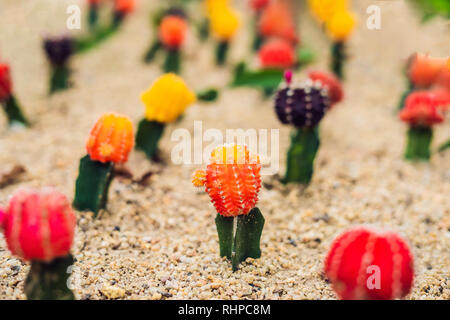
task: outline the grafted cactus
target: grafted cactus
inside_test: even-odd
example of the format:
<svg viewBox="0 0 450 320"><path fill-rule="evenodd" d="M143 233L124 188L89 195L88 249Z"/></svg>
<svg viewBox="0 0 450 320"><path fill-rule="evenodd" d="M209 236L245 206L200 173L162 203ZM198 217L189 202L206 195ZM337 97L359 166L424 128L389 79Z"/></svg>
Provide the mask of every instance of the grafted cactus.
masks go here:
<svg viewBox="0 0 450 320"><path fill-rule="evenodd" d="M405 240L391 232L381 233L365 228L359 227L345 232L336 238L332 244L325 261L325 272L339 298L344 299L357 299L384 300L401 298L408 294L412 286L414 274L413 257Z"/></svg>
<svg viewBox="0 0 450 320"><path fill-rule="evenodd" d="M249 257L254 258L259 258L261 254L260 245L260 239L264 223L264 219L259 209L255 207L258 200L258 195L261 185L260 171L261 167L259 157L248 150L246 145L233 145L218 146L211 154L210 162L205 170L197 170L194 174L192 182L197 187L204 187L217 211L216 223L220 246L220 255L231 260L233 270L237 270L239 263Z"/></svg>
<svg viewBox="0 0 450 320"><path fill-rule="evenodd" d="M317 126L324 116L330 105L330 101L327 90L324 86L321 81L313 81L309 78L305 83L298 85L292 85L291 80L293 74L289 71L285 73L286 82L276 94L275 103L275 111L280 121L285 124L293 125L296 129L291 136L291 145L287 157L287 167L284 182L295 182L304 184L308 184L312 178L314 161L320 144L319 134Z"/></svg>
<svg viewBox="0 0 450 320"><path fill-rule="evenodd" d="M108 192L110 184L113 178L113 172L114 164L121 164L126 162L134 144L133 129L131 121L125 116L113 113L105 113L95 124L91 131L86 147L88 154L80 160L79 173L76 183L76 187L75 196L73 204L76 209L81 210L92 210L96 216L100 210L106 207Z"/></svg>
<svg viewBox="0 0 450 320"><path fill-rule="evenodd" d="M0 221L8 247L12 254L26 261L31 261L31 268L25 283L25 292L28 299L40 300L45 299L66 300L74 298L73 294L67 286L68 272L68 267L73 264L73 259L69 252L72 244L76 225L76 217L66 197L53 189L47 188L41 191L37 191L29 189L21 189L13 195L5 212L0 212Z"/></svg>

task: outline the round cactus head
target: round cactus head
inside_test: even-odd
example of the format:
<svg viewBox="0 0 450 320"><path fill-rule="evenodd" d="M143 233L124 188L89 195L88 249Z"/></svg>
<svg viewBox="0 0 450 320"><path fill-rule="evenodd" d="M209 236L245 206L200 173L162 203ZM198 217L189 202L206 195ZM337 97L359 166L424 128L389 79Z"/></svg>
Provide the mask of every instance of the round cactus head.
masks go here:
<svg viewBox="0 0 450 320"><path fill-rule="evenodd" d="M413 126L419 126L430 127L444 121L443 109L438 108L439 104L444 104L446 97L436 92L428 91L417 91L410 94L405 101L405 106L400 113L399 116L401 120Z"/></svg>
<svg viewBox="0 0 450 320"><path fill-rule="evenodd" d="M282 38L293 43L298 43L298 38L296 34L295 28L295 24L293 20L291 8L284 2L278 1L272 1L262 10L258 25L259 33L264 37L268 38L271 37L275 37Z"/></svg>
<svg viewBox="0 0 450 320"><path fill-rule="evenodd" d="M51 38L48 37L44 39L44 49L49 60L53 65L60 66L65 65L74 52L74 41L70 36L65 35Z"/></svg>
<svg viewBox="0 0 450 320"><path fill-rule="evenodd" d="M321 82L314 82L308 79L308 80L301 84L296 86L291 85L288 81L276 94L275 103L275 111L280 121L285 124L290 124L298 128L312 128L318 125L321 120L330 106L330 100L327 91Z"/></svg>
<svg viewBox="0 0 450 320"><path fill-rule="evenodd" d="M315 82L320 82L324 88L328 90L331 106L332 106L339 102L343 100L344 94L342 86L340 81L337 77L330 73L318 71L313 71L308 74L308 78Z"/></svg>
<svg viewBox="0 0 450 320"><path fill-rule="evenodd" d="M330 19L326 21L326 27L327 33L332 40L336 42L341 42L346 40L350 36L354 29L356 24L356 19L353 13L347 10L339 10L332 14Z"/></svg>
<svg viewBox="0 0 450 320"><path fill-rule="evenodd" d="M190 90L182 78L172 73L167 73L158 78L151 86L150 88L141 95L141 101L145 104L146 108L145 118L149 121L156 121L162 123L167 123L175 121L178 117L182 115L186 108L196 101L196 94Z"/></svg>
<svg viewBox="0 0 450 320"><path fill-rule="evenodd" d="M0 64L0 102L5 100L9 98L11 96L12 88L12 84L9 65L5 64Z"/></svg>
<svg viewBox="0 0 450 320"><path fill-rule="evenodd" d="M92 129L89 136L86 147L91 160L99 161L103 163L111 162L116 163L125 163L128 159L129 154L132 149L134 144L133 127L131 120L127 117L114 113L106 113L100 117Z"/></svg>
<svg viewBox="0 0 450 320"><path fill-rule="evenodd" d="M16 192L12 197L2 219L2 225L5 237L8 247L12 254L21 258L27 261L31 260L48 261L67 255L72 244L76 223L76 218L69 202L65 196L52 189L48 188L39 192L34 190L22 189Z"/></svg>
<svg viewBox="0 0 450 320"><path fill-rule="evenodd" d="M360 227L345 232L336 238L332 244L325 261L325 272L333 287L340 299L359 299L382 300L402 298L408 294L412 286L414 273L413 268L413 257L406 242L395 233L379 233L369 229Z"/></svg>
<svg viewBox="0 0 450 320"><path fill-rule="evenodd" d="M227 5L223 6L218 5L213 7L210 14L210 24L212 32L216 38L217 38L221 41L227 41L231 40L238 30L240 25L240 18L238 12L234 10L234 9Z"/></svg>
<svg viewBox="0 0 450 320"><path fill-rule="evenodd" d="M409 59L408 66L408 70L407 70L410 81L415 87L423 88L427 88L433 85L438 79L442 73L449 72L450 68L450 58L438 58L432 57L427 54L416 53Z"/></svg>
<svg viewBox="0 0 450 320"><path fill-rule="evenodd" d="M319 23L323 23L331 19L334 13L340 10L346 10L348 7L348 0L308 0L309 8L312 14L319 22Z"/></svg>
<svg viewBox="0 0 450 320"><path fill-rule="evenodd" d="M249 2L250 8L254 10L255 11L259 11L261 10L269 4L270 0L249 0Z"/></svg>
<svg viewBox="0 0 450 320"><path fill-rule="evenodd" d="M161 22L159 29L159 36L160 40L164 45L166 47L170 49L176 49L181 47L185 39L187 30L187 24L186 20L182 17L175 15L166 15Z"/></svg>
<svg viewBox="0 0 450 320"><path fill-rule="evenodd" d="M115 0L114 9L115 12L121 14L121 15L125 15L130 13L134 11L136 6L135 0Z"/></svg>
<svg viewBox="0 0 450 320"><path fill-rule="evenodd" d="M231 145L222 145L213 150L210 158L210 162L207 166L206 170L198 170L194 173L192 181L195 186L200 187L205 186L205 190L209 195L218 213L223 216L230 217L248 214L255 206L258 200L258 194L261 184L261 179L260 175L261 165L258 155L251 153L246 145L229 144Z"/></svg>
<svg viewBox="0 0 450 320"><path fill-rule="evenodd" d="M296 56L294 48L291 43L283 39L272 39L263 44L259 51L259 59L261 64L263 68L267 68L284 69L291 67L295 64L296 60Z"/></svg>

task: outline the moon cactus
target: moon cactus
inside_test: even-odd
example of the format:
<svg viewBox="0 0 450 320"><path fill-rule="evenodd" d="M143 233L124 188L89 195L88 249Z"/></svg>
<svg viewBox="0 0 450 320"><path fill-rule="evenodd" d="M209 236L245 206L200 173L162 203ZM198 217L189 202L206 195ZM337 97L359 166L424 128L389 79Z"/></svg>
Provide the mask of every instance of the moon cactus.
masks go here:
<svg viewBox="0 0 450 320"><path fill-rule="evenodd" d="M131 122L127 117L113 113L107 113L100 117L92 129L89 136L86 147L88 154L80 160L79 175L76 182L76 187L75 198L73 204L76 209L81 210L92 210L96 217L100 209L105 209L110 184L113 178L113 171L114 165L124 163L128 160L128 156L134 145L133 132L133 127Z"/></svg>
<svg viewBox="0 0 450 320"><path fill-rule="evenodd" d="M73 258L69 253L73 240L76 224L76 217L66 197L60 193L50 188L39 191L24 189L18 190L10 199L8 207L1 217L1 224L8 247L12 254L26 261L31 261L31 268L25 283L25 292L28 299L74 299L73 293L67 287L67 268L73 264Z"/></svg>
<svg viewBox="0 0 450 320"><path fill-rule="evenodd" d="M294 87L291 82L292 72L288 70L285 75L286 83L278 90L275 100L275 111L280 121L285 124L292 124L297 130L291 135L291 145L288 152L286 175L284 181L285 183L294 182L305 184L309 183L312 177L314 160L320 144L318 130L317 126L324 116L330 105L330 101L327 90L320 81L313 81L309 79L304 83Z"/></svg>
<svg viewBox="0 0 450 320"><path fill-rule="evenodd" d="M259 258L261 254L260 245L260 239L264 223L264 218L256 205L261 184L260 170L261 166L258 155L251 153L245 145L221 145L212 151L210 161L205 170L198 170L194 172L192 183L198 187L204 187L217 211L216 224L220 246L220 255L231 260L233 271L237 270L239 263L249 257L254 258Z"/></svg>
<svg viewBox="0 0 450 320"><path fill-rule="evenodd" d="M412 286L414 274L413 263L413 257L405 240L393 232L379 233L369 229L360 227L346 231L335 239L331 246L325 261L325 272L333 287L340 299L352 299L384 300L401 298L408 294Z"/></svg>
<svg viewBox="0 0 450 320"><path fill-rule="evenodd" d="M161 76L152 84L150 88L141 95L141 99L146 108L145 117L139 124L138 130L136 136L136 148L144 151L149 159L153 158L157 150L159 140L161 137L166 124L174 121L184 113L185 109L191 105L196 99L196 95L187 86L182 78L172 73L168 73Z"/></svg>
<svg viewBox="0 0 450 320"><path fill-rule="evenodd" d="M405 106L401 111L399 115L401 120L409 124L408 137L408 141L405 153L405 158L409 160L421 160L428 161L430 158L430 147L433 136L433 125L438 124L444 121L443 110L439 106L443 101L437 92L430 91L415 91L406 98Z"/></svg>
<svg viewBox="0 0 450 320"><path fill-rule="evenodd" d="M7 116L9 125L12 126L16 124L26 126L29 124L22 111L17 100L13 94L12 89L13 88L9 65L0 63L0 102Z"/></svg>

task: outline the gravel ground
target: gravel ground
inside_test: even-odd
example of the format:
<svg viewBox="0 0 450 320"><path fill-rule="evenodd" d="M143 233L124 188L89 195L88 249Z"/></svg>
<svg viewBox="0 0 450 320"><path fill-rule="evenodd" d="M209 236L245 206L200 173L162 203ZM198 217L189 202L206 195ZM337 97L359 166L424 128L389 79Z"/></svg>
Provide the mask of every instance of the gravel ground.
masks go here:
<svg viewBox="0 0 450 320"><path fill-rule="evenodd" d="M232 273L230 263L220 257L214 221L215 211L207 195L193 188L189 179L196 166L171 164L170 155L173 145L168 133L177 126L193 132L193 120L203 120L203 128L280 128L280 172L284 172L285 155L289 141L289 128L281 126L274 115L270 101L262 99L258 91L243 89L223 89L221 99L212 105L197 104L189 109L182 121L170 126L161 142L162 163L148 162L142 153L133 152L127 165L137 179L146 173L152 172L148 186L117 178L112 184L108 209L95 221L90 213L78 213L78 226L73 252L76 260L71 281L78 299L84 299L336 299L322 272L323 260L333 238L351 226L363 224L396 231L408 239L414 254L416 277L409 299L450 299L450 197L450 152L434 155L429 164L411 164L402 160L406 128L394 115L393 110L405 85L401 68L407 56L415 51L429 52L439 57L450 53L450 35L447 22L437 19L423 26L403 1L361 1L355 4L360 24L349 44L350 60L347 66L346 100L330 112L321 125L322 145L317 158L315 175L309 189L281 185L275 176L265 176L258 206L267 219L262 238L262 257L257 260L247 260L238 272ZM127 114L137 123L144 111L138 96L161 73L158 64L142 65L140 61L152 35L149 25L149 13L158 1L140 1L139 9L126 23L119 33L96 50L73 60L75 89L50 97L46 95L48 69L41 47L41 35L47 33L57 33L64 29L67 5L78 1L30 0L2 0L0 4L0 56L11 63L16 93L34 125L29 130L7 131L4 117L0 115L0 172L7 171L16 164L22 164L28 171L17 182L0 189L0 205L5 205L9 194L19 187L54 185L72 199L79 160L84 154L85 143L90 127L103 112L115 111ZM186 48L183 77L196 90L215 85L223 86L230 79L230 68L219 69L213 66L212 43L200 44L193 35ZM23 299L23 281L30 267L10 255L2 235L0 241L0 299ZM319 53L317 68L327 68L327 41L312 19L303 13L300 27L304 42ZM370 3L382 7L382 30L372 31L365 28L365 10ZM231 51L232 63L247 58L250 35L242 29ZM450 136L449 122L435 129L434 148ZM250 23L242 4L243 17Z"/></svg>

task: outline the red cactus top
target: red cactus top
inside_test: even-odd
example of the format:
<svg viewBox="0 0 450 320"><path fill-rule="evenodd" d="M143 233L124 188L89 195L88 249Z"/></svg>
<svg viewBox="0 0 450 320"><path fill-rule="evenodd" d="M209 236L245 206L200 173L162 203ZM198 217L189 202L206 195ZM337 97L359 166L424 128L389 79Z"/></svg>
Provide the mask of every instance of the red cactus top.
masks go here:
<svg viewBox="0 0 450 320"><path fill-rule="evenodd" d="M414 126L431 126L435 124L443 122L444 118L442 110L438 107L441 102L442 96L436 94L436 92L428 91L417 91L410 94L407 98L405 102L405 106L399 115L401 120L410 124Z"/></svg>
<svg viewBox="0 0 450 320"><path fill-rule="evenodd" d="M169 48L176 49L180 47L183 43L185 39L187 30L187 24L185 20L181 17L173 15L169 15L164 17L160 25L159 30L159 37L161 41L165 46Z"/></svg>
<svg viewBox="0 0 450 320"><path fill-rule="evenodd" d="M9 98L11 94L12 90L12 83L10 73L10 69L9 65L5 64L0 64L0 102L5 100Z"/></svg>
<svg viewBox="0 0 450 320"><path fill-rule="evenodd" d="M213 150L211 154L210 162L207 166L206 171L202 170L197 170L194 174L192 181L194 185L200 187L205 185L205 190L209 195L218 213L227 217L231 217L248 214L255 206L258 200L258 194L261 184L261 179L260 174L261 166L259 158L256 154L252 154L245 145L222 145Z"/></svg>
<svg viewBox="0 0 450 320"><path fill-rule="evenodd" d="M135 0L116 0L115 3L115 12L118 12L125 15L126 14L128 14L134 11L135 9Z"/></svg>
<svg viewBox="0 0 450 320"><path fill-rule="evenodd" d="M410 58L409 62L408 71L408 75L410 80L416 87L423 88L427 88L433 85L436 81L442 72L450 70L450 58L436 58L432 57L427 54L416 53Z"/></svg>
<svg viewBox="0 0 450 320"><path fill-rule="evenodd" d="M89 5L94 6L92 5L97 5L104 1L105 0L88 0Z"/></svg>
<svg viewBox="0 0 450 320"><path fill-rule="evenodd" d="M67 255L72 244L76 223L76 217L67 198L62 194L50 188L39 191L28 189L23 189L19 190L12 196L8 207L1 220L7 245L12 254L17 256L27 261L31 260L50 261L55 258Z"/></svg>
<svg viewBox="0 0 450 320"><path fill-rule="evenodd" d="M259 11L261 10L269 4L270 0L249 0L250 7L255 11Z"/></svg>
<svg viewBox="0 0 450 320"><path fill-rule="evenodd" d="M291 43L286 40L282 39L271 39L262 45L259 51L259 59L261 64L264 68L268 68L285 69L293 66L296 62L296 58L295 51Z"/></svg>
<svg viewBox="0 0 450 320"><path fill-rule="evenodd" d="M277 1L272 1L264 8L261 14L258 25L259 31L260 34L265 37L280 37L285 39L294 43L298 43L298 38L296 34L295 28L295 24L293 20L289 6L284 3Z"/></svg>
<svg viewBox="0 0 450 320"><path fill-rule="evenodd" d="M401 298L408 294L412 286L414 274L413 257L406 241L396 234L391 232L381 233L362 227L358 227L347 231L336 238L333 242L325 260L325 274L331 282L336 293L342 299L365 299L384 300Z"/></svg>
<svg viewBox="0 0 450 320"><path fill-rule="evenodd" d="M321 83L323 87L327 89L331 102L331 106L343 100L344 96L344 92L341 83L337 77L330 73L318 71L311 71L308 76L313 82L317 81Z"/></svg>

